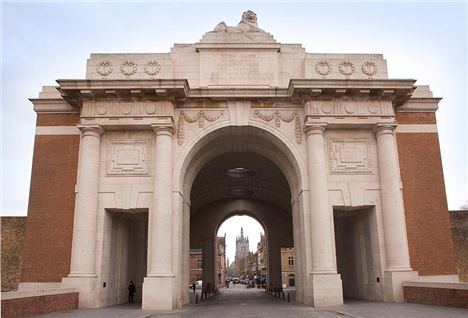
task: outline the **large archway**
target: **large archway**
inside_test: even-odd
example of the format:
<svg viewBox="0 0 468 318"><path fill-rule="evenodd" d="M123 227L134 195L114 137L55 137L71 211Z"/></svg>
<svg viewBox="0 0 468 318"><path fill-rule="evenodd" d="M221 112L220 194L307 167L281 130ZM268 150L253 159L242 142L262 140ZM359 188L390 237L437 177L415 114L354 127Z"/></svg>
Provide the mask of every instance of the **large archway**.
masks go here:
<svg viewBox="0 0 468 318"><path fill-rule="evenodd" d="M302 188L302 179L304 175L300 170L301 160L288 146L277 137L263 129L255 127L229 127L218 129L209 133L192 145L181 165L182 170L179 176L180 191L183 205L184 230L190 233L190 239L184 242L184 256L188 257L190 248L203 250L203 265L209 269L204 271L203 281L216 287L215 240L216 232L223 221L232 216L241 214L252 216L263 225L267 237L268 255L268 288L281 289L281 247L295 248L300 251L301 237L299 237L301 220L299 193ZM299 283L303 274L301 255L297 255L295 274ZM183 273L188 273L188 260L183 261ZM299 300L302 290L300 284L296 285ZM186 286L190 283L187 274L182 286ZM292 230L296 226L298 231Z"/></svg>

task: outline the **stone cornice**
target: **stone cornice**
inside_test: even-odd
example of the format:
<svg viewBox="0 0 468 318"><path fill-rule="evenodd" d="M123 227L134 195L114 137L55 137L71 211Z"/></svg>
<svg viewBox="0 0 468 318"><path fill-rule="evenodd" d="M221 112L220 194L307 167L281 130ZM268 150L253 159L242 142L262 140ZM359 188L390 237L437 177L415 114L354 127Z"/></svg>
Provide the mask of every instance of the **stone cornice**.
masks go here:
<svg viewBox="0 0 468 318"><path fill-rule="evenodd" d="M169 99L173 100L187 97L189 90L188 80L182 79L170 80L160 79L155 80L56 80L59 85L58 90L66 101L73 105L78 105L84 100L114 99L125 100L154 100Z"/></svg>
<svg viewBox="0 0 468 318"><path fill-rule="evenodd" d="M79 109L71 105L63 99L59 98L32 98L28 99L33 103L33 108L36 113L75 113L79 112Z"/></svg>
<svg viewBox="0 0 468 318"><path fill-rule="evenodd" d="M339 98L344 97L358 97L391 100L394 106L399 106L405 103L410 97L415 88L414 84L416 80L335 80L299 79L291 79L288 88L289 95L293 98L306 100Z"/></svg>
<svg viewBox="0 0 468 318"><path fill-rule="evenodd" d="M58 89L65 100L74 106L80 105L81 101L86 100L159 100L163 99L178 100L196 100L203 99L216 100L239 99L286 99L297 102L302 102L306 100L315 100L339 98L363 98L391 100L394 106L403 105L410 97L415 88L413 80L335 80L313 79L291 79L288 88L260 87L211 87L190 89L187 79L159 79L157 80L57 80L60 85Z"/></svg>
<svg viewBox="0 0 468 318"><path fill-rule="evenodd" d="M432 97L426 98L418 97L416 98L412 97L407 101L396 109L397 112L433 112L437 111L438 107L438 103L443 99L441 98L436 98Z"/></svg>

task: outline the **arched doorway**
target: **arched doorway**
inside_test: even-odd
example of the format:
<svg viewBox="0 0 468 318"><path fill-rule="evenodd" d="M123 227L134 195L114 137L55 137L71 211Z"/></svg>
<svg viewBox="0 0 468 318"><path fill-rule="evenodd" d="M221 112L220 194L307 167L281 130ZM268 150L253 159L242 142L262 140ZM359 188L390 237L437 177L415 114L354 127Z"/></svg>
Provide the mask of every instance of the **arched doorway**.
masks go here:
<svg viewBox="0 0 468 318"><path fill-rule="evenodd" d="M300 229L303 223L300 219L304 215L300 212L303 202L299 199L303 173L300 156L284 141L263 129L255 127L235 127L229 126L210 132L191 145L185 156L185 160L175 166L181 170L174 181L179 188L183 198L180 202L183 206L184 232L190 233L190 240L184 243L184 256L189 254L189 248L203 249L205 270L203 280L213 286L217 283L214 259L215 234L220 224L231 215L246 214L255 217L264 227L268 237L268 288L281 289L281 247L294 247L299 250L304 238ZM296 269L296 277L302 277L304 269L299 265ZM181 286L187 286L190 282L187 274ZM184 273L188 272L188 260L185 256ZM297 286L298 300L301 296L301 286ZM183 289L181 298L187 300L185 288ZM297 264L301 264L300 258L304 256L299 253ZM298 227L298 231L293 231L294 226Z"/></svg>

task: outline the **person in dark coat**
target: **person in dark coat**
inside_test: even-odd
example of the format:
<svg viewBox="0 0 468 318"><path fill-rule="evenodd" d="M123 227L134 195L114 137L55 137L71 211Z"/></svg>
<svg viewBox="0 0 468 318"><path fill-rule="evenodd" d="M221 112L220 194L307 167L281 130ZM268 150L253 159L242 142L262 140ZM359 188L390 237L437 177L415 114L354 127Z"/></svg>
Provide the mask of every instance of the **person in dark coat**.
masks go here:
<svg viewBox="0 0 468 318"><path fill-rule="evenodd" d="M129 303L133 303L134 299L134 295L136 292L136 287L133 281L130 281L130 283L128 287L129 297L128 303L129 301Z"/></svg>

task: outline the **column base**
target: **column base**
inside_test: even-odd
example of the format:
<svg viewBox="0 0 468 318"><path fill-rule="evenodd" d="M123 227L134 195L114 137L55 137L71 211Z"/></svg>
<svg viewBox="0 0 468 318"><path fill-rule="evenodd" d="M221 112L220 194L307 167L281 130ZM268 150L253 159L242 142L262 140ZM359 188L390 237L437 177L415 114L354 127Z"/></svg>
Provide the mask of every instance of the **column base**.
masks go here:
<svg viewBox="0 0 468 318"><path fill-rule="evenodd" d="M70 276L62 278L62 287L71 287L79 289L79 297L78 308L95 308L99 307L98 302L97 276Z"/></svg>
<svg viewBox="0 0 468 318"><path fill-rule="evenodd" d="M403 287L403 281L417 280L418 276L418 272L410 270L396 271L392 271L386 270L384 273L384 302L404 302Z"/></svg>
<svg viewBox="0 0 468 318"><path fill-rule="evenodd" d="M153 276L144 278L142 296L142 310L171 310L175 309L174 295L175 291L175 278L172 274L168 276Z"/></svg>
<svg viewBox="0 0 468 318"><path fill-rule="evenodd" d="M343 305L343 294L341 276L338 274L309 274L309 282L308 291L304 293L304 304L313 306L314 307L321 307L338 306Z"/></svg>

